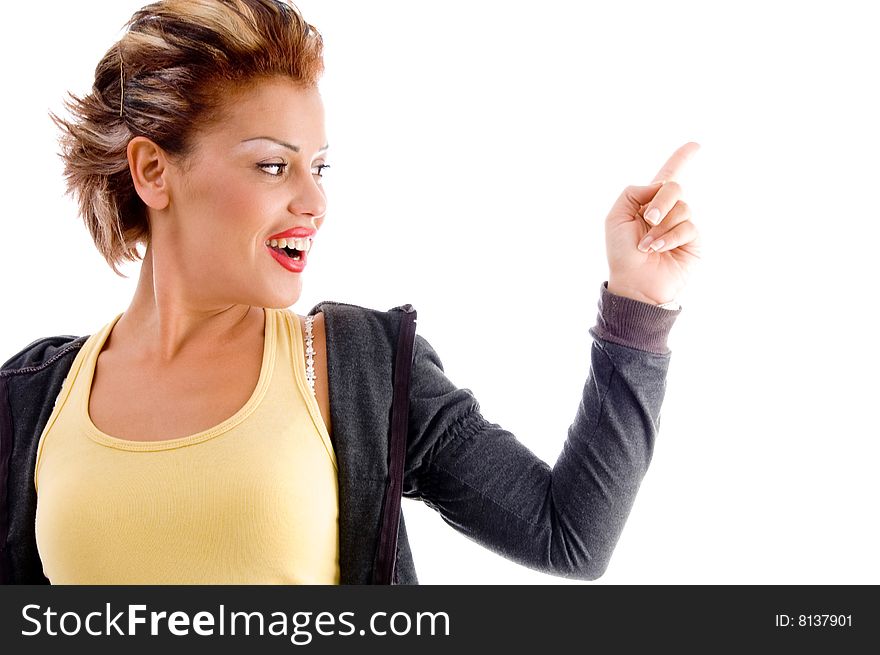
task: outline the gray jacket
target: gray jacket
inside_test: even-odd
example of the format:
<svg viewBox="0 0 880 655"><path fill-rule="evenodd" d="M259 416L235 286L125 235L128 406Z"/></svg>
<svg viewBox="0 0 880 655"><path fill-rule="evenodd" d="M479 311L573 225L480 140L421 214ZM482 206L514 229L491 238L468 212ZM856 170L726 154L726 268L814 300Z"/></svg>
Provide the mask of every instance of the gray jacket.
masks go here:
<svg viewBox="0 0 880 655"><path fill-rule="evenodd" d="M456 387L445 375L440 358L423 335L415 336L409 392L408 427L402 496L424 502L456 530L502 556L530 568L560 577L594 581L605 571L651 459L658 430L671 352L665 343L680 309L669 310L612 294L601 284L597 322L589 331L593 339L590 368L581 399L560 454L552 469L506 430L482 417L479 404L469 389ZM310 310L309 315L324 311L333 445L338 461L340 565L341 584L369 584L373 578L380 534L398 532L394 584L419 584L402 514L398 526L383 525L383 502L389 485L388 441L393 382L392 367L404 305L385 311L325 300ZM0 582L8 584L48 584L35 542L36 495L33 478L37 445L67 373L86 336L59 335L37 339L6 361L0 369Z"/></svg>

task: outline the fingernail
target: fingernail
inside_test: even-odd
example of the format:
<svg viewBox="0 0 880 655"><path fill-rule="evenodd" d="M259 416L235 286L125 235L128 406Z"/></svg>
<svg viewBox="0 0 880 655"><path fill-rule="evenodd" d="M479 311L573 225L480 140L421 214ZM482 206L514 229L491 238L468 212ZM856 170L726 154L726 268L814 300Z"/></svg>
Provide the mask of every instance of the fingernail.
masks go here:
<svg viewBox="0 0 880 655"><path fill-rule="evenodd" d="M656 207L652 207L645 215L645 219L651 223L655 225L659 222L660 212Z"/></svg>
<svg viewBox="0 0 880 655"><path fill-rule="evenodd" d="M665 243L665 241L661 239L656 241L655 241L651 244L651 248L656 251L662 248Z"/></svg>
<svg viewBox="0 0 880 655"><path fill-rule="evenodd" d="M653 237L646 235L638 245L638 249L643 252L647 252L649 244L653 241Z"/></svg>

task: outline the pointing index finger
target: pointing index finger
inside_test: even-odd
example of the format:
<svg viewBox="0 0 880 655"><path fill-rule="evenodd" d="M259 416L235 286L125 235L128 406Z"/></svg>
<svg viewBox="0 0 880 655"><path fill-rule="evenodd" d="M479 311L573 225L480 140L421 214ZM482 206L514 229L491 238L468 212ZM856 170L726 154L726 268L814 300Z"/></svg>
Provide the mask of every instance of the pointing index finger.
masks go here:
<svg viewBox="0 0 880 655"><path fill-rule="evenodd" d="M683 166L700 148L700 144L695 142L688 142L676 150L655 176L652 184L658 182L665 182L676 179Z"/></svg>

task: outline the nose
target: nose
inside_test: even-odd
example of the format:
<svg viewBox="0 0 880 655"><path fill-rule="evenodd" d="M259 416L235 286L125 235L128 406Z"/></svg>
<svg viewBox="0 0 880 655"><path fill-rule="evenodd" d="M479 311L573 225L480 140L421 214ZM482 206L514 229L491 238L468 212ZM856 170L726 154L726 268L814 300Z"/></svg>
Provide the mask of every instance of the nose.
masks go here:
<svg viewBox="0 0 880 655"><path fill-rule="evenodd" d="M317 177L309 172L306 176L300 176L300 181L295 183L292 189L292 194L288 209L293 214L310 217L312 223L316 229L320 226L316 224L323 219L327 208L326 194Z"/></svg>

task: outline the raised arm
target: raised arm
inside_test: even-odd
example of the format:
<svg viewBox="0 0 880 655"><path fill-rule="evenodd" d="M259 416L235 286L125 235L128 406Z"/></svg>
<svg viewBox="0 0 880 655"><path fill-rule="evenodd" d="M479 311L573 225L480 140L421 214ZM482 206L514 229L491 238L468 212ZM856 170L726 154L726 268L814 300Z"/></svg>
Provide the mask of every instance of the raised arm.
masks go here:
<svg viewBox="0 0 880 655"><path fill-rule="evenodd" d="M589 331L593 338L590 368L582 396L558 458L552 469L505 429L485 419L471 390L458 388L445 376L440 358L426 339L417 335L411 383L409 436L404 496L421 500L439 512L445 521L474 541L517 563L553 575L590 581L600 577L606 569L649 464L658 430L670 354L665 340L681 309L673 311L610 292L602 283L596 325Z"/></svg>
<svg viewBox="0 0 880 655"><path fill-rule="evenodd" d="M675 298L700 257L700 239L677 178L684 165L701 146L690 141L677 149L661 167L649 186L626 186L606 218L605 228L610 280L601 287L597 323L592 329L591 365L581 399L559 456L552 469L501 426L486 420L470 390L456 388L445 376L440 358L427 341L417 336L412 379L408 455L403 494L423 500L460 532L503 556L531 568L556 576L592 580L604 574L651 459L660 419L670 355L665 341L681 309Z"/></svg>

